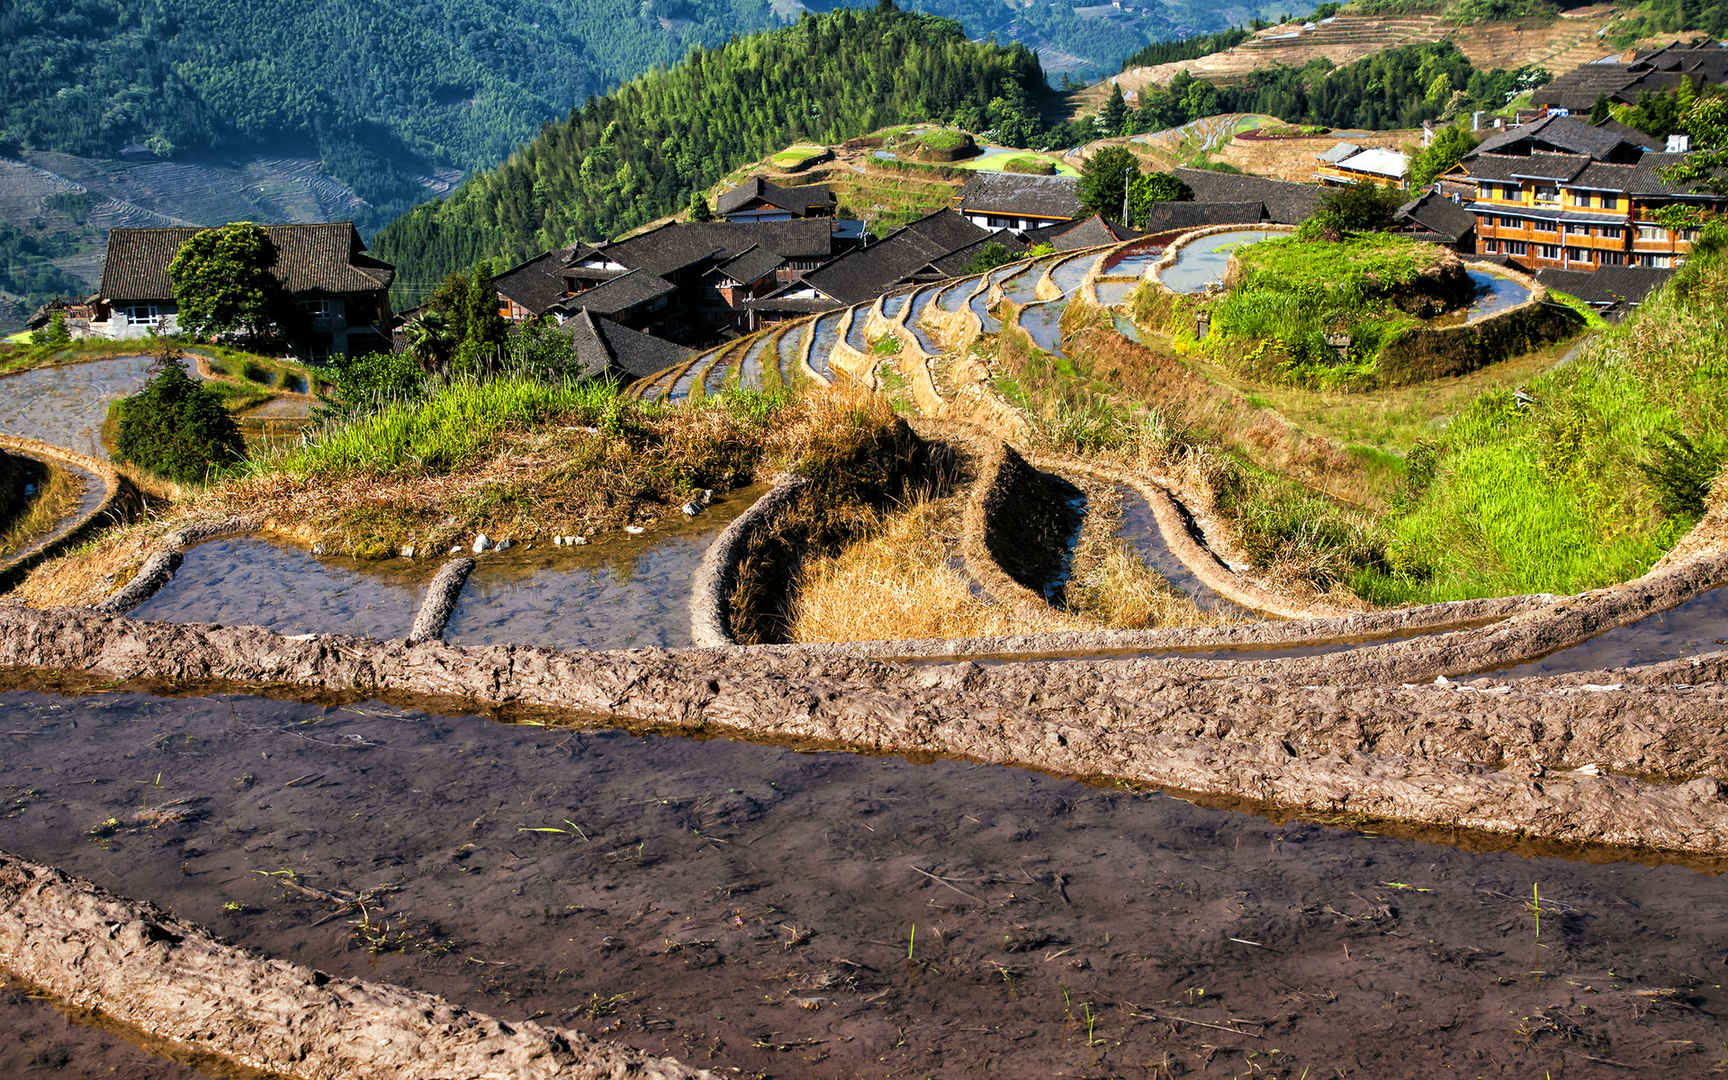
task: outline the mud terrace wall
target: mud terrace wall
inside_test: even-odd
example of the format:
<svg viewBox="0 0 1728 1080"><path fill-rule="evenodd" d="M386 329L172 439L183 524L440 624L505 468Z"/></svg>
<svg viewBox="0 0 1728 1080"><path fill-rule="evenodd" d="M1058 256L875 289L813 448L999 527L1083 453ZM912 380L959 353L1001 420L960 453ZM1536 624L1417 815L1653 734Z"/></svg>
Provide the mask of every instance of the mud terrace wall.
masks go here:
<svg viewBox="0 0 1728 1080"><path fill-rule="evenodd" d="M286 687L431 702L463 710L498 706L685 734L727 735L879 753L935 754L1085 777L1106 777L1327 815L1346 814L1573 842L1619 844L1713 856L1728 856L1728 653L1609 674L1461 685L1442 678L1519 662L1668 607L1728 578L1728 556L1713 554L1628 583L1511 616L1486 631L1458 631L1329 654L1242 661L1185 657L907 666L806 650L650 650L586 654L516 646L458 646L326 636L285 637L256 628L143 623L84 610L0 607L0 666L84 671L125 682Z"/></svg>
<svg viewBox="0 0 1728 1080"><path fill-rule="evenodd" d="M962 546L967 570L998 603L1017 608L1046 608L1049 604L1040 588L1061 570L1060 557L1078 523L1078 516L1067 500L1079 492L1064 480L1031 467L1014 449L994 439L978 466L978 475L964 515Z"/></svg>
<svg viewBox="0 0 1728 1080"><path fill-rule="evenodd" d="M425 597L407 636L411 644L440 638L457 603L463 586L476 565L476 560L470 557L460 557L444 563L430 582Z"/></svg>
<svg viewBox="0 0 1728 1080"><path fill-rule="evenodd" d="M0 435L0 451L31 458L48 465L69 469L82 475L87 483L93 480L104 486L104 496L95 507L81 518L57 528L47 541L0 565L0 593L8 592L22 582L33 568L91 537L111 522L128 519L143 509L143 498L136 488L108 462L38 440L19 436Z"/></svg>
<svg viewBox="0 0 1728 1080"><path fill-rule="evenodd" d="M714 1074L529 1021L509 1024L453 1005L435 996L368 981L340 979L219 942L201 929L148 904L123 900L57 871L0 851L0 963L62 999L191 1049L216 1054L242 1065L288 1076L336 1080L716 1080Z"/></svg>
<svg viewBox="0 0 1728 1080"><path fill-rule="evenodd" d="M789 477L777 482L772 489L726 527L709 546L697 573L691 597L691 618L692 640L699 648L729 645L735 642L728 613L730 595L737 580L738 565L746 544L753 535L793 502L798 493L809 485L803 477Z"/></svg>

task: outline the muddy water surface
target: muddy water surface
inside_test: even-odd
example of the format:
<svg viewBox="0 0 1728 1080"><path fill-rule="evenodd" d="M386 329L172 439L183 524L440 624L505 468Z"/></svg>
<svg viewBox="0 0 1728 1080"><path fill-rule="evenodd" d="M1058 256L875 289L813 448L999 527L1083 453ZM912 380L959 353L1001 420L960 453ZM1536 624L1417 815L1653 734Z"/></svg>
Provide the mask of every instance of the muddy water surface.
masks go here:
<svg viewBox="0 0 1728 1080"><path fill-rule="evenodd" d="M1126 303L1138 285L1138 281L1114 280L1097 281L1094 286L1101 305L1107 307L1115 307Z"/></svg>
<svg viewBox="0 0 1728 1080"><path fill-rule="evenodd" d="M446 641L469 644L519 643L571 648L677 647L691 645L690 608L693 578L712 539L767 489L755 486L728 495L692 520L680 513L640 536L619 535L604 542L567 548L538 545L481 558L463 589L444 635Z"/></svg>
<svg viewBox="0 0 1728 1080"><path fill-rule="evenodd" d="M1626 626L1614 628L1581 644L1520 665L1492 673L1494 678L1511 678L1538 675L1553 675L1656 663L1728 648L1728 588L1717 588L1704 593L1676 607Z"/></svg>
<svg viewBox="0 0 1728 1080"><path fill-rule="evenodd" d="M189 549L178 571L164 588L130 613L139 620L256 625L283 633L335 633L391 638L406 636L436 565L399 560L375 562L315 557L300 549L252 538L214 540Z"/></svg>
<svg viewBox="0 0 1728 1080"><path fill-rule="evenodd" d="M36 369L0 378L0 432L30 437L106 460L108 455L101 444L100 433L110 402L138 391L147 380L152 360L149 356L131 356Z"/></svg>
<svg viewBox="0 0 1728 1080"><path fill-rule="evenodd" d="M131 1080L198 1080L224 1074L213 1071L208 1072L156 1056L98 1022L80 1022L73 1013L35 995L26 985L14 982L0 968L0 1075L10 1080L53 1077L57 1080L95 1080L99 1078L125 1078Z"/></svg>
<svg viewBox="0 0 1728 1080"><path fill-rule="evenodd" d="M1728 889L1692 870L1485 853L1212 809L1177 800L980 765L799 752L754 744L507 726L364 704L330 708L249 698L60 697L17 691L5 694L7 767L0 781L7 847L172 909L229 939L325 971L408 984L508 1018L537 1016L705 1064L774 1077L1412 1076L1544 1076L1704 1075L1719 1059L1728 970ZM306 889L368 894L367 917L281 884L289 872ZM1540 928L1528 904L1539 888Z"/></svg>

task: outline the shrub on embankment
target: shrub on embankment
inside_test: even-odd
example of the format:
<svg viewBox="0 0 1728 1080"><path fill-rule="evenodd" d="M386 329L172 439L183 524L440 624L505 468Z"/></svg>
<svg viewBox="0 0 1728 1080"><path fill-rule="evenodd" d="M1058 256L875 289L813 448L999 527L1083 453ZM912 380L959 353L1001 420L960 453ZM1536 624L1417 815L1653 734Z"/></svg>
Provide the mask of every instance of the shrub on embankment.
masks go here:
<svg viewBox="0 0 1728 1080"><path fill-rule="evenodd" d="M1391 569L1359 573L1352 582L1364 596L1386 604L1523 592L1571 593L1635 576L1649 567L1697 522L1708 487L1728 455L1728 254L1717 243L1702 251L1626 322L1601 332L1574 360L1535 378L1523 389L1486 392L1454 419L1431 447L1411 455L1402 507L1385 520Z"/></svg>

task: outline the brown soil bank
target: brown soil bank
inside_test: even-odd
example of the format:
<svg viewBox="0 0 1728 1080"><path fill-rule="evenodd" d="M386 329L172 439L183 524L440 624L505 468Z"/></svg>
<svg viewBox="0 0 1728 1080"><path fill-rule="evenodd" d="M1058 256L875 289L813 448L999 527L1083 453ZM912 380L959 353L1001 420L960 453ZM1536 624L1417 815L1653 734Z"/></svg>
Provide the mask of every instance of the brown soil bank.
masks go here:
<svg viewBox="0 0 1728 1080"><path fill-rule="evenodd" d="M306 969L426 991L514 1026L521 1018L643 1048L724 1074L796 1080L1124 1077L1494 1077L1703 1076L1718 1060L1728 948L1722 881L1682 867L1583 862L1441 845L1235 813L1164 796L967 763L804 752L746 743L556 730L410 712L360 701L340 708L249 698L68 697L5 693L8 764L0 779L6 846ZM365 893L367 917L343 902Z"/></svg>
<svg viewBox="0 0 1728 1080"><path fill-rule="evenodd" d="M1629 584L1513 616L1487 630L1462 630L1331 654L1236 662L1192 658L910 667L861 660L832 650L801 653L637 650L617 653L566 653L526 647L458 647L335 637L285 638L256 628L149 624L69 610L0 609L0 665L88 671L125 680L203 680L436 697L586 716L603 715L682 732L722 732L883 752L949 755L1070 775L1111 777L1326 814L1344 813L1520 835L1715 855L1728 855L1728 692L1721 653L1615 675L1515 681L1501 686L1399 685L1516 663L1670 606L1728 576L1728 556L1688 561Z"/></svg>

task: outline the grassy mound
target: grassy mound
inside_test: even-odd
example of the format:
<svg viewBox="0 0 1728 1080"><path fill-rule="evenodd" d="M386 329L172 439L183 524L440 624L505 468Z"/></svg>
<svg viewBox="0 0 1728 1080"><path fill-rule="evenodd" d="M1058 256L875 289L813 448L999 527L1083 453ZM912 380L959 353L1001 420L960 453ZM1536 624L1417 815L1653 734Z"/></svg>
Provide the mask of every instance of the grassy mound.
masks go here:
<svg viewBox="0 0 1728 1080"><path fill-rule="evenodd" d="M1370 378L1381 345L1420 325L1408 309L1447 306L1441 274L1451 256L1438 246L1385 235L1370 235L1334 242L1286 237L1247 246L1237 254L1237 278L1225 294L1209 304L1210 331L1199 346L1216 357L1238 357L1244 369L1309 385L1345 385Z"/></svg>
<svg viewBox="0 0 1728 1080"><path fill-rule="evenodd" d="M1055 175L1058 171L1056 164L1048 159L1031 155L1020 155L1008 159L1003 165L1003 171L1007 172L1036 175Z"/></svg>
<svg viewBox="0 0 1728 1080"><path fill-rule="evenodd" d="M795 145L773 155L769 160L774 167L784 171L795 172L806 168L827 156L828 152L825 147L810 145Z"/></svg>
<svg viewBox="0 0 1728 1080"><path fill-rule="evenodd" d="M979 150L973 137L966 132L949 129L941 129L923 134L903 149L914 160L933 162L951 162L976 155Z"/></svg>

